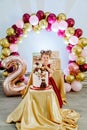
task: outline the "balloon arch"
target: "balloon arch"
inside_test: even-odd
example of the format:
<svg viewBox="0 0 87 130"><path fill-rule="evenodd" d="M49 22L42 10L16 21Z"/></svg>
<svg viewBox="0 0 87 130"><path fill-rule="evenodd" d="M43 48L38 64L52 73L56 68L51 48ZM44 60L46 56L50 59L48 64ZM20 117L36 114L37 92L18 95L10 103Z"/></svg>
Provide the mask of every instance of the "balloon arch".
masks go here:
<svg viewBox="0 0 87 130"><path fill-rule="evenodd" d="M69 54L69 61L67 67L64 72L64 76L65 82L66 91L70 91L71 89L71 87L74 91L78 91L81 89L82 85L81 80L82 82L85 78L85 73L83 73L87 71L87 65L86 61L87 53L87 38L83 37L82 36L83 31L79 28L75 29L74 26L75 22L73 18L66 18L66 15L63 13L56 15L53 13L48 12L44 12L41 10L40 10L35 14L31 14L26 13L23 15L22 20L18 20L16 23L6 30L6 37L0 40L0 44L2 47L1 55L0 68L2 70L4 70L3 73L4 76L7 76L15 70L15 66L11 66L9 69L3 68L2 63L3 59L12 55L16 55L15 56L19 55L18 50L18 45L22 40L24 36L27 36L28 32L33 31L37 33L38 33L43 29L47 30L48 32L51 31L57 33L58 37L59 37L63 38L65 43L66 43L66 50Z"/></svg>

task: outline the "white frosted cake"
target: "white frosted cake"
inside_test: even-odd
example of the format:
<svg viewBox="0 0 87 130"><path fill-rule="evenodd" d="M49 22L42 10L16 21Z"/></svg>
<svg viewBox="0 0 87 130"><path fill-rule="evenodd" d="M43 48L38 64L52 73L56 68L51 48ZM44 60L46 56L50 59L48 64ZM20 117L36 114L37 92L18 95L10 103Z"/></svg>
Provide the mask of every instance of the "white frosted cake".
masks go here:
<svg viewBox="0 0 87 130"><path fill-rule="evenodd" d="M35 63L33 67L33 87L46 88L48 85L48 72L45 67L38 63Z"/></svg>

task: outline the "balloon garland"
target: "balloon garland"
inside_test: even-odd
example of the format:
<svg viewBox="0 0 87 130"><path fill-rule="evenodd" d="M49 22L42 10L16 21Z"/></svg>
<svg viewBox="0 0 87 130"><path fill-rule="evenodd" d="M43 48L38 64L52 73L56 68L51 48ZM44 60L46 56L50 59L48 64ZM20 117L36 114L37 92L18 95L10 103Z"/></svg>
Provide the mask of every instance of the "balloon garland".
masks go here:
<svg viewBox="0 0 87 130"><path fill-rule="evenodd" d="M0 68L1 70L4 69L2 65L2 60L11 55L19 55L18 50L18 45L22 40L24 36L27 36L28 32L33 31L37 33L38 33L43 29L47 30L48 32L51 31L57 33L58 37L62 37L63 38L65 43L66 43L66 50L69 54L69 61L67 67L64 71L65 86L69 88L67 91L71 91L70 87L75 91L79 91L82 87L81 80L82 82L85 78L85 73L83 73L87 71L87 65L86 61L87 53L87 38L83 37L82 36L83 32L82 29L78 28L76 29L74 28L75 20L72 18L66 18L66 15L63 13L56 15L53 13L47 12L45 13L41 10L40 10L35 14L31 14L25 13L22 18L22 20L18 20L16 23L6 30L6 37L0 40L0 45L2 46L1 59L0 64ZM3 74L4 76L8 76L10 72L12 72L14 69L14 65L11 69L10 67L9 70L4 70Z"/></svg>

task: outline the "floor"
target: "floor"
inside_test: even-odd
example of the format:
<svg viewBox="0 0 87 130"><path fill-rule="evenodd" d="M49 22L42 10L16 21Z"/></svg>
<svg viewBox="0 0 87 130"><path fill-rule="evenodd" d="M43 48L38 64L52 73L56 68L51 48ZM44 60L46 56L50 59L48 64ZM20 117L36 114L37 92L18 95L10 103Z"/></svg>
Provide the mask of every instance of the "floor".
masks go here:
<svg viewBox="0 0 87 130"><path fill-rule="evenodd" d="M63 107L66 108L74 109L78 112L79 112L81 116L78 123L79 127L78 130L87 130L87 87L83 87L81 91L79 92L71 92L67 93L67 97L68 103L66 106ZM6 119L10 112L12 112L20 102L22 100L21 97L6 97L3 92L2 90L2 86L0 83L0 130L16 130L15 125L16 124L6 124Z"/></svg>

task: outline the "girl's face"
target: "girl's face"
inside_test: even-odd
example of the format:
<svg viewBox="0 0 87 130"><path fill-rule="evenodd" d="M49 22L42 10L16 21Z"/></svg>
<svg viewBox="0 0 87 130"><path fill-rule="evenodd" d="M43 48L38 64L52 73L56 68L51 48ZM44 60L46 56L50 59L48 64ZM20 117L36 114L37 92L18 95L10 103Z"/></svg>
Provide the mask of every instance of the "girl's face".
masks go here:
<svg viewBox="0 0 87 130"><path fill-rule="evenodd" d="M41 58L43 64L46 65L48 64L50 58L49 55L45 54L43 54Z"/></svg>

